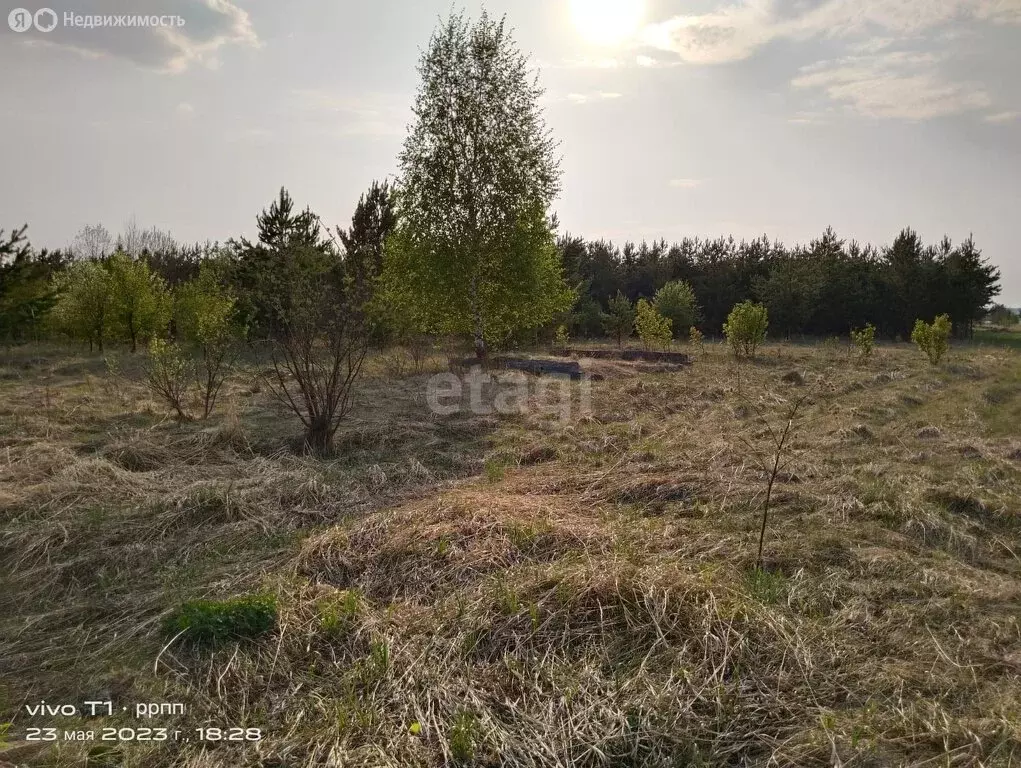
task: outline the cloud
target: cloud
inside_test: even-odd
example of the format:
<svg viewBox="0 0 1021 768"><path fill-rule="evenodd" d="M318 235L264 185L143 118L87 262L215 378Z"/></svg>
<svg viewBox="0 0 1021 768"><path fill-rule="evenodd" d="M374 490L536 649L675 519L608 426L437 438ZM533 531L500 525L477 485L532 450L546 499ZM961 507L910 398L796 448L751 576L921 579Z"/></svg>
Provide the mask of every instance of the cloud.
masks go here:
<svg viewBox="0 0 1021 768"><path fill-rule="evenodd" d="M1021 24L1021 0L824 0L820 2L800 1L792 5L791 0L740 0L735 3L704 14L680 15L646 28L642 36L646 45L675 53L684 61L703 64L731 62L746 59L767 44L779 38L804 40L816 37L838 38L860 36L869 38L860 44L886 47L899 37L910 36L935 27L969 21L979 21L1000 24Z"/></svg>
<svg viewBox="0 0 1021 768"><path fill-rule="evenodd" d="M620 98L622 94L614 92L594 92L590 93L569 93L566 97L567 101L578 105L601 101L611 100Z"/></svg>
<svg viewBox="0 0 1021 768"><path fill-rule="evenodd" d="M668 185L673 188L692 189L699 187L703 181L698 179L678 178L669 180Z"/></svg>
<svg viewBox="0 0 1021 768"><path fill-rule="evenodd" d="M848 55L834 61L825 61L803 68L791 83L795 88L819 90L833 101L863 115L878 118L921 120L991 107L993 100L982 84L955 81L947 75L947 56L942 53L918 53L918 46L949 50L955 41L975 32L975 24L1021 24L1021 0L736 0L730 4L701 14L679 15L647 28L643 36L646 46L673 53L682 61L697 64L720 64L748 59L769 43L779 40L829 39L842 42ZM802 114L791 118L792 123L818 123L815 117Z"/></svg>
<svg viewBox="0 0 1021 768"><path fill-rule="evenodd" d="M889 37L876 37L855 43L849 46L850 53L858 54L874 54L889 48L897 43L897 39Z"/></svg>
<svg viewBox="0 0 1021 768"><path fill-rule="evenodd" d="M1004 123L1013 121L1021 117L1021 112L1015 111L1005 111L988 115L983 118L985 122L994 123Z"/></svg>
<svg viewBox="0 0 1021 768"><path fill-rule="evenodd" d="M661 23L648 26L643 33L644 42L651 47L674 52L683 60L691 63L712 64L745 59L779 34L779 27L773 17L772 0L748 0L742 5L727 6L707 14L677 16Z"/></svg>
<svg viewBox="0 0 1021 768"><path fill-rule="evenodd" d="M195 110L194 106L187 102L181 102L176 106L176 110L178 114L185 117L189 117L194 114Z"/></svg>
<svg viewBox="0 0 1021 768"><path fill-rule="evenodd" d="M957 83L945 81L934 68L941 58L933 53L888 52L871 56L854 56L804 67L792 83L795 88L823 90L832 100L843 103L859 113L869 117L921 120L990 107L992 98L981 86L973 83Z"/></svg>
<svg viewBox="0 0 1021 768"><path fill-rule="evenodd" d="M115 58L129 61L142 68L169 73L180 73L195 65L216 68L220 65L219 53L224 47L234 45L256 47L261 45L247 12L230 0L92 0L86 8L76 8L72 13L82 16L152 16L182 18L183 26L102 26L98 27L68 26L63 25L64 8L56 10L60 23L53 31L45 33L34 30L18 34L8 29L7 25L0 25L0 34L17 35L17 41L33 46L49 46L67 49L89 58Z"/></svg>

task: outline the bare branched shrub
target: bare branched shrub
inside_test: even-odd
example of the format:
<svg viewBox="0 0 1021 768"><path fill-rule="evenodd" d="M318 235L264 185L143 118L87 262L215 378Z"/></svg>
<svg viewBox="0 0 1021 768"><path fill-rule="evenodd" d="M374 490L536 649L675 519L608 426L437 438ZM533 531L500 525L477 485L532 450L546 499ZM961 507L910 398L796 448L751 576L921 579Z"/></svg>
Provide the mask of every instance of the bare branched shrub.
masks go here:
<svg viewBox="0 0 1021 768"><path fill-rule="evenodd" d="M339 260L330 255L308 248L293 248L286 254L285 271L276 307L282 330L274 341L273 370L269 385L273 394L299 417L305 429L303 444L306 451L328 454L333 448L333 440L340 423L350 410L353 386L361 371L368 345L363 314L349 302Z"/></svg>
<svg viewBox="0 0 1021 768"><path fill-rule="evenodd" d="M408 374L410 361L408 353L403 347L393 347L381 353L380 358L384 372L388 378L395 379L403 378Z"/></svg>
<svg viewBox="0 0 1021 768"><path fill-rule="evenodd" d="M417 374L422 373L424 369L426 360L430 352L430 337L425 334L418 333L416 334L411 334L407 342L408 351L411 357L414 371Z"/></svg>
<svg viewBox="0 0 1021 768"><path fill-rule="evenodd" d="M761 414L758 420L766 429L771 441L770 456L749 445L754 455L759 459L761 467L768 476L760 528L756 564L756 569L763 569L763 557L764 541L774 486L781 473L790 463L789 450L789 442L797 425L798 413L809 395L805 395L793 402L787 410L783 424L775 429Z"/></svg>

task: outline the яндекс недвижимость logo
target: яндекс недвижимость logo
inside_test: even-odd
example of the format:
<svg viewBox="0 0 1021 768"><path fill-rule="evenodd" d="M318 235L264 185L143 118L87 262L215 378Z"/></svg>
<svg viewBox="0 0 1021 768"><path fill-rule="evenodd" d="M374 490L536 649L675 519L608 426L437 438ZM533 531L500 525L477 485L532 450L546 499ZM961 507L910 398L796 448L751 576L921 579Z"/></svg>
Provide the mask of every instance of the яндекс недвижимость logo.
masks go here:
<svg viewBox="0 0 1021 768"><path fill-rule="evenodd" d="M58 20L56 12L48 8L42 8L34 13L24 8L15 8L8 14L8 25L14 32L24 32L34 28L43 32L50 32L57 26Z"/></svg>

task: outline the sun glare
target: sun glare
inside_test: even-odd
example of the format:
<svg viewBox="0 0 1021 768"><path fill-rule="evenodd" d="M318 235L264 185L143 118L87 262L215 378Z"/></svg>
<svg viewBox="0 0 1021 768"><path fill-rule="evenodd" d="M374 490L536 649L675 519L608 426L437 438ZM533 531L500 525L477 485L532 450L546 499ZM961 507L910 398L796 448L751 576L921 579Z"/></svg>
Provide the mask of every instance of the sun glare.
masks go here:
<svg viewBox="0 0 1021 768"><path fill-rule="evenodd" d="M590 43L601 45L617 45L633 35L638 31L644 17L644 0L570 0L570 8L573 22L580 35Z"/></svg>

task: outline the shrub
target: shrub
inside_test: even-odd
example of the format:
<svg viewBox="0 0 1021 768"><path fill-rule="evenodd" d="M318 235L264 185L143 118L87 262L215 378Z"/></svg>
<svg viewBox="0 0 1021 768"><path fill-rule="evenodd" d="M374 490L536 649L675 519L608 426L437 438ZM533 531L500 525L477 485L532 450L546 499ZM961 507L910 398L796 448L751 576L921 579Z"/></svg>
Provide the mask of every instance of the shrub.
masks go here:
<svg viewBox="0 0 1021 768"><path fill-rule="evenodd" d="M697 327L693 326L689 330L689 341L693 346L697 346L702 353L705 354L705 343L703 334Z"/></svg>
<svg viewBox="0 0 1021 768"><path fill-rule="evenodd" d="M569 335L565 325L559 325L556 330L553 344L554 348L562 350L566 349L569 343Z"/></svg>
<svg viewBox="0 0 1021 768"><path fill-rule="evenodd" d="M249 595L223 600L198 600L186 602L168 616L165 622L165 630L170 636L183 633L182 637L192 644L213 644L233 639L253 638L270 630L276 625L277 608L275 598L271 595Z"/></svg>
<svg viewBox="0 0 1021 768"><path fill-rule="evenodd" d="M642 298L638 303L636 312L635 327L638 335L646 349L668 346L672 338L671 320L660 315L655 306Z"/></svg>
<svg viewBox="0 0 1021 768"><path fill-rule="evenodd" d="M235 306L235 297L220 284L215 262L206 262L201 267L197 278L183 285L177 292L175 310L178 335L198 350L202 368L199 382L203 403L203 419L208 418L213 410L219 393L236 360L238 342L244 337L244 328L238 321Z"/></svg>
<svg viewBox="0 0 1021 768"><path fill-rule="evenodd" d="M403 347L395 346L381 352L379 358L386 376L391 379L398 379L403 378L408 375L410 369L411 361L407 352Z"/></svg>
<svg viewBox="0 0 1021 768"><path fill-rule="evenodd" d="M635 327L636 311L634 305L619 291L609 302L609 310L604 319L604 326L607 333L616 339L618 347L622 346L624 338L630 337Z"/></svg>
<svg viewBox="0 0 1021 768"><path fill-rule="evenodd" d="M149 346L149 354L145 369L147 385L152 394L163 401L175 411L178 417L183 420L189 418L184 409L185 400L191 376L191 363L183 354L179 346L162 339L153 339Z"/></svg>
<svg viewBox="0 0 1021 768"><path fill-rule="evenodd" d="M925 323L922 319L917 319L910 338L926 355L932 365L938 365L949 348L949 341L951 330L951 322L948 315L942 314L934 319L931 324Z"/></svg>
<svg viewBox="0 0 1021 768"><path fill-rule="evenodd" d="M875 327L871 324L867 324L862 330L851 330L851 338L861 360L866 360L870 358L874 350L875 344Z"/></svg>
<svg viewBox="0 0 1021 768"><path fill-rule="evenodd" d="M303 445L306 451L321 454L330 454L339 424L350 410L354 384L360 374L367 350L368 339L365 330L365 317L350 294L342 272L342 263L313 249L296 246L285 252L279 289L274 299L282 330L274 344L273 371L268 381L274 396L300 419L304 427Z"/></svg>
<svg viewBox="0 0 1021 768"><path fill-rule="evenodd" d="M698 317L699 309L693 289L686 281L672 281L664 285L655 295L654 304L656 309L662 316L671 320L673 336L678 338L688 333Z"/></svg>
<svg viewBox="0 0 1021 768"><path fill-rule="evenodd" d="M736 356L754 357L758 346L763 343L768 326L768 315L765 305L748 301L734 305L723 327L727 341L733 350Z"/></svg>

